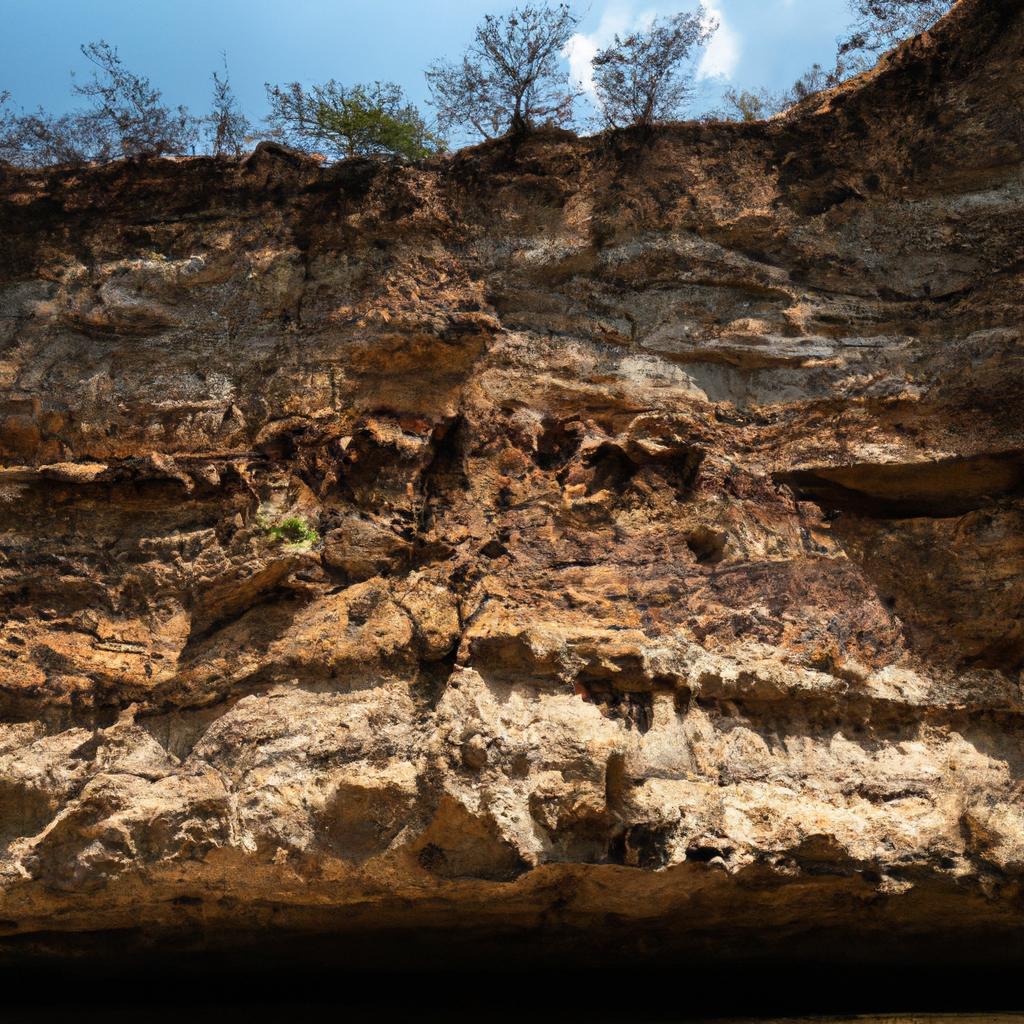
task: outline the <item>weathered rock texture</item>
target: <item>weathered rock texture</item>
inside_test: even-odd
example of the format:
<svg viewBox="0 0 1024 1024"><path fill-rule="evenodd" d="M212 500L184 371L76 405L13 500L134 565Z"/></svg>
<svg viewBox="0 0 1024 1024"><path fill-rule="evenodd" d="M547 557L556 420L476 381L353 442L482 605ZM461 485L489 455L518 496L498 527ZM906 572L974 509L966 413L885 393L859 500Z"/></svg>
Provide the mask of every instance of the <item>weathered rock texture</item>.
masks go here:
<svg viewBox="0 0 1024 1024"><path fill-rule="evenodd" d="M973 935L1008 950L1024 904L1024 613L1024 373L1020 305L1024 289L1024 15L1018 0L963 0L933 34L912 41L863 78L772 123L687 125L585 140L550 132L414 167L354 161L327 168L271 145L239 163L199 159L40 172L0 169L0 603L0 917L7 947L130 928L149 936L450 927L451 934L644 935L648 949L727 954ZM310 524L320 540L290 544L272 531L292 517Z"/></svg>

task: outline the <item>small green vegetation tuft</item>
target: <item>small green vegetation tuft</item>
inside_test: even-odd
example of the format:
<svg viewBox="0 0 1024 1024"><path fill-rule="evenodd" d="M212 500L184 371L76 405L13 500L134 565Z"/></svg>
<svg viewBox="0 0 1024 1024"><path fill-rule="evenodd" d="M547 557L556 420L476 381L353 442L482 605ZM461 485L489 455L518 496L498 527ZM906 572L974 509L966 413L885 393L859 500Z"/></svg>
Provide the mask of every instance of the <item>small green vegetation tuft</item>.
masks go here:
<svg viewBox="0 0 1024 1024"><path fill-rule="evenodd" d="M264 523L263 527L266 534L273 542L284 543L290 546L309 546L317 543L320 539L318 532L301 517L289 517L275 524Z"/></svg>

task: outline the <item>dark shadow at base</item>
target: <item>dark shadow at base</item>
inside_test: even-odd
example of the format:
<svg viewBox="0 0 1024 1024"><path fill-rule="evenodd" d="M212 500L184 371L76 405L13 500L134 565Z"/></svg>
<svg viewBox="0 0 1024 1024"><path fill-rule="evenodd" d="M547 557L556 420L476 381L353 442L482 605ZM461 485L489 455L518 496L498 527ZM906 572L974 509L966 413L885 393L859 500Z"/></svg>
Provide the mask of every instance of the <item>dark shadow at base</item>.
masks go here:
<svg viewBox="0 0 1024 1024"><path fill-rule="evenodd" d="M328 1014L350 1020L478 1022L617 1021L632 1024L663 1021L758 1020L875 1014L903 1016L902 1024L916 1024L915 1014L972 1015L972 1024L1024 1008L1019 941L963 943L960 952L918 944L900 954L889 943L853 950L841 960L821 960L771 950L771 935L762 935L756 956L717 957L708 951L677 957L644 940L615 946L581 936L577 947L541 935L480 939L425 931L342 938L337 936L245 937L178 936L171 944L129 932L57 937L48 951L46 936L35 936L21 947L7 940L0 965L5 1021L116 1020L143 1015L147 1020L223 1021L267 1012L317 1020Z"/></svg>

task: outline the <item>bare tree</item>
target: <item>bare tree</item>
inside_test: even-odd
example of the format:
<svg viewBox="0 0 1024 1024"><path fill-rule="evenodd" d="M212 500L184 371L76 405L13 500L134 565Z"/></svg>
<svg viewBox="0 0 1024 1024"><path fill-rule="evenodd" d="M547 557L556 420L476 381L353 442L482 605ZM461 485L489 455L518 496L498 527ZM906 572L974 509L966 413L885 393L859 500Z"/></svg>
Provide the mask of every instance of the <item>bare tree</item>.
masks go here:
<svg viewBox="0 0 1024 1024"><path fill-rule="evenodd" d="M597 53L592 61L597 102L606 123L614 128L632 125L648 126L680 117L692 93L693 74L691 60L694 51L705 44L717 29L718 25L701 6L694 12L677 14L663 21L656 19L647 30L634 32L624 37L616 35L612 44Z"/></svg>
<svg viewBox="0 0 1024 1024"><path fill-rule="evenodd" d="M11 130L0 143L0 157L23 166L37 167L61 164L79 164L106 157L96 152L94 127L82 116L73 114L54 117L41 110L16 117Z"/></svg>
<svg viewBox="0 0 1024 1024"><path fill-rule="evenodd" d="M127 70L113 47L101 40L81 47L83 54L98 69L87 84L73 86L74 93L94 101L87 108L55 117L40 109L32 113L16 114L6 106L7 94L0 98L0 158L25 166L38 166L104 161L124 156L153 155L188 152L195 138L194 124L185 107L170 110L160 102L160 92L152 87L148 80Z"/></svg>
<svg viewBox="0 0 1024 1024"><path fill-rule="evenodd" d="M95 133L95 150L99 159L121 156L128 157L151 155L183 154L189 152L196 139L195 125L186 108L182 106L172 109L162 104L160 91L154 88L148 79L130 72L124 65L115 48L101 40L81 46L82 54L98 69L87 84L73 86L74 93L92 99L92 106L82 115L83 122L91 125Z"/></svg>
<svg viewBox="0 0 1024 1024"><path fill-rule="evenodd" d="M580 93L561 66L563 52L579 20L566 3L555 7L527 4L504 16L486 15L475 31L474 40L461 60L454 64L436 63L425 73L441 131L468 130L490 139L508 131L519 133L546 123L560 125L571 122L574 102Z"/></svg>
<svg viewBox="0 0 1024 1024"><path fill-rule="evenodd" d="M431 133L416 106L406 100L400 87L393 83L346 86L330 80L307 90L297 82L282 86L266 86L271 112L268 121L276 137L301 149L318 148L336 157L399 155L409 159L420 159L443 148L443 140Z"/></svg>
<svg viewBox="0 0 1024 1024"><path fill-rule="evenodd" d="M223 72L223 79L215 70L212 74L213 84L212 109L202 120L208 132L214 155L240 155L245 144L247 135L252 131L250 123L241 110L231 87L226 55L222 52Z"/></svg>
<svg viewBox="0 0 1024 1024"><path fill-rule="evenodd" d="M36 167L57 164L78 164L97 158L97 129L87 114L70 114L54 117L40 109L32 113L16 113L8 106L10 93L0 93L0 159L17 165Z"/></svg>
<svg viewBox="0 0 1024 1024"><path fill-rule="evenodd" d="M838 64L841 75L857 73L871 66L881 54L893 48L905 39L926 30L952 7L954 0L850 0L855 19L847 37L839 43Z"/></svg>

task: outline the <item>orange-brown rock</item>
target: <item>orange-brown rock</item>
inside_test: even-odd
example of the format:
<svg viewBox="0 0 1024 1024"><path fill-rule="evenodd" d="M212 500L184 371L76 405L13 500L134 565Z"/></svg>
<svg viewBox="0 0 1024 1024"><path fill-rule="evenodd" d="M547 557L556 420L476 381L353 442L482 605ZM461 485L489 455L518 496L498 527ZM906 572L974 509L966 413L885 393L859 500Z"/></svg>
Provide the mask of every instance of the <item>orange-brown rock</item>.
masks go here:
<svg viewBox="0 0 1024 1024"><path fill-rule="evenodd" d="M643 951L726 957L758 950L884 950L922 940L1016 955L1024 888L1024 345L1024 15L1018 0L962 0L935 30L895 51L874 71L767 124L685 124L581 139L551 130L412 166L355 160L328 167L268 143L242 162L200 159L0 173L0 928L7 951L66 943L82 932L233 935L447 929L447 938L540 933L537 949L571 939L575 953L641 936Z"/></svg>

